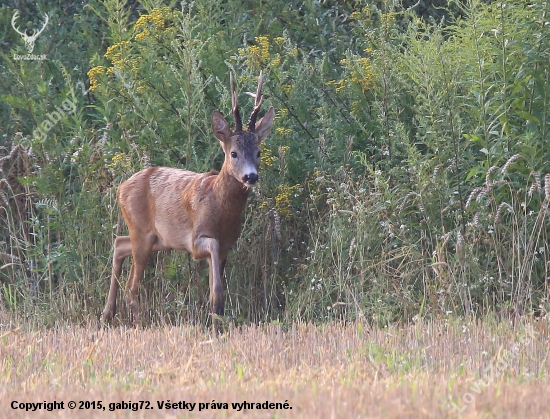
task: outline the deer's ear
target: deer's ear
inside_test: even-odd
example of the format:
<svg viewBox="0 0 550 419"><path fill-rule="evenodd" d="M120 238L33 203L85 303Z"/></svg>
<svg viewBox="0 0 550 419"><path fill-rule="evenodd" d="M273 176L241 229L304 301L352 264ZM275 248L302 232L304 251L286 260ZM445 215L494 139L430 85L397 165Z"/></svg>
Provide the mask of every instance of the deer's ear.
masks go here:
<svg viewBox="0 0 550 419"><path fill-rule="evenodd" d="M228 123L221 113L218 111L214 111L212 115L212 126L214 134L219 141L223 143L229 139L231 135L231 131Z"/></svg>
<svg viewBox="0 0 550 419"><path fill-rule="evenodd" d="M255 126L255 132L257 133L259 141L263 141L270 134L274 119L275 113L274 108L270 107L266 114L265 114L263 118L258 121Z"/></svg>

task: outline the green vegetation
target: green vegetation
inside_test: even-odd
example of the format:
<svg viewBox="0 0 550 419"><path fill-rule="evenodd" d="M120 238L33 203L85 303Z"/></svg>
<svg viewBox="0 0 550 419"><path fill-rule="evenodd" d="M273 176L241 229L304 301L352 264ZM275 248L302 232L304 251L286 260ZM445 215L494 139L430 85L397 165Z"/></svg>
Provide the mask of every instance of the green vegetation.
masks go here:
<svg viewBox="0 0 550 419"><path fill-rule="evenodd" d="M275 129L263 149L261 184L251 195L245 214L244 230L227 264L227 314L239 322L357 320L383 325L419 317L449 315L545 315L549 307L547 281L550 276L549 220L550 186L550 94L549 71L550 42L548 2L513 0L507 3L470 1L433 6L356 1L275 1L267 2L198 0L194 2L97 0L64 6L47 0L22 3L18 25L33 20L39 27L44 12L51 16L47 29L37 38L34 54L47 54L47 61L15 60L26 53L24 41L11 27L15 1L0 9L0 192L0 301L3 311L48 325L62 318L73 322L99 317L108 289L113 239L125 229L116 201L116 187L133 173L150 165L165 165L203 171L221 167L223 153L211 132L209 117L215 108L230 116L229 69L236 73L241 105L248 113L253 105L244 92L253 91L260 68L265 72L265 105L277 109ZM146 272L142 294L143 322L204 324L209 314L207 270L184 253L159 254Z"/></svg>

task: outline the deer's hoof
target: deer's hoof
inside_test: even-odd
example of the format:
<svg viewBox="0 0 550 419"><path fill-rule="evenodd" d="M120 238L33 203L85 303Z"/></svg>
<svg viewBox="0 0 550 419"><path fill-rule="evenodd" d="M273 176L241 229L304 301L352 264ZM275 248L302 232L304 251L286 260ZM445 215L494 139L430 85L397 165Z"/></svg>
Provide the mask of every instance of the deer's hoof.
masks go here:
<svg viewBox="0 0 550 419"><path fill-rule="evenodd" d="M114 315L114 311L106 308L102 313L101 318L101 319L104 323L109 324L112 322Z"/></svg>

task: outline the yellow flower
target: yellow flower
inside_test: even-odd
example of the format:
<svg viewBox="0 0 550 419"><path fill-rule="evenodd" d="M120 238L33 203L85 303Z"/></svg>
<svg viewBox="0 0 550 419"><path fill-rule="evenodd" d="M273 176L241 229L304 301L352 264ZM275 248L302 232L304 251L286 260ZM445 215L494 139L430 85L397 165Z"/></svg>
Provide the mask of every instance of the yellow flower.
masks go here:
<svg viewBox="0 0 550 419"><path fill-rule="evenodd" d="M280 135L285 136L286 136L293 132L292 131L291 129L282 127L278 127L276 130Z"/></svg>
<svg viewBox="0 0 550 419"><path fill-rule="evenodd" d="M343 59L339 62L346 70L347 74L349 75L349 79L345 78L345 77L337 81L329 81L327 84L335 86L336 92L340 92L348 87L352 84L360 85L362 91L365 92L371 89L374 85L374 72L371 66L369 59L364 57L352 57L352 59ZM368 49L366 50L373 51Z"/></svg>
<svg viewBox="0 0 550 419"><path fill-rule="evenodd" d="M155 8L148 14L141 15L134 25L134 32L140 32L135 35L135 39L138 41L144 41L153 37L153 33L156 31L162 31L164 34L175 35L177 31L176 28L170 23L174 20L175 14L167 7L163 7L161 8Z"/></svg>
<svg viewBox="0 0 550 419"><path fill-rule="evenodd" d="M90 80L90 86L89 90L92 91L96 90L99 85L99 83L98 76L99 76L105 73L105 67L101 66L97 66L90 69L87 74Z"/></svg>
<svg viewBox="0 0 550 419"><path fill-rule="evenodd" d="M365 7L361 10L355 11L350 14L350 19L357 20L366 20L370 18L371 13L371 9L369 7Z"/></svg>
<svg viewBox="0 0 550 419"><path fill-rule="evenodd" d="M149 30L145 29L134 37L138 41L142 41L150 36L150 34Z"/></svg>
<svg viewBox="0 0 550 419"><path fill-rule="evenodd" d="M173 18L173 14L168 6L161 8L155 8L148 14L141 15L134 25L134 30L139 30L147 27L153 25L158 29L164 29L167 22Z"/></svg>
<svg viewBox="0 0 550 419"><path fill-rule="evenodd" d="M243 48L239 48L239 54L246 59L246 63L251 69L258 70L264 66L269 62L270 56L269 47L270 49L269 37L265 36L254 37L257 45L253 45Z"/></svg>
<svg viewBox="0 0 550 419"><path fill-rule="evenodd" d="M262 166L270 167L274 167L273 166L275 160L275 158L273 155L271 150L262 142L261 145L261 151L262 149L261 158L261 162Z"/></svg>
<svg viewBox="0 0 550 419"><path fill-rule="evenodd" d="M277 113L276 119L284 119L288 114L288 109L286 108L282 108L278 110Z"/></svg>
<svg viewBox="0 0 550 419"><path fill-rule="evenodd" d="M270 64L270 65L275 67L279 66L281 62L280 55L281 54L277 53L272 60Z"/></svg>
<svg viewBox="0 0 550 419"><path fill-rule="evenodd" d="M291 203L293 195L299 190L300 186L299 184L292 186L282 184L277 187L278 193L275 199L275 207L277 212L282 216L286 218L290 218L292 214L292 210Z"/></svg>
<svg viewBox="0 0 550 419"><path fill-rule="evenodd" d="M123 41L119 43L108 47L107 52L103 55L110 60L113 66L106 71L108 75L115 75L115 67L121 71L131 71L134 75L138 73L141 63L139 58L130 58L130 51L131 43L128 41Z"/></svg>
<svg viewBox="0 0 550 419"><path fill-rule="evenodd" d="M260 37L255 37L255 41L259 44L260 50L260 59L265 60L269 59L270 54L269 53L269 37L265 36L258 36Z"/></svg>
<svg viewBox="0 0 550 419"><path fill-rule="evenodd" d="M128 169L131 167L130 158L129 156L122 152L117 152L111 159L111 163L107 165L109 168L114 169L118 167L124 169Z"/></svg>
<svg viewBox="0 0 550 419"><path fill-rule="evenodd" d="M391 13L382 14L382 21L384 25L392 25L395 20L396 13L394 12L389 12Z"/></svg>
<svg viewBox="0 0 550 419"><path fill-rule="evenodd" d="M360 57L362 58L358 58L356 62L357 64L355 68L352 72L352 82L356 83L360 85L363 91L367 91L374 86L374 73L368 59L364 57Z"/></svg>
<svg viewBox="0 0 550 419"><path fill-rule="evenodd" d="M281 88L284 92L288 94L292 89L292 85L290 84L286 85L282 85Z"/></svg>
<svg viewBox="0 0 550 419"><path fill-rule="evenodd" d="M104 57L109 59L112 60L121 57L123 49L130 46L130 42L128 41L121 41L120 43L112 45L113 46L108 47L107 51L104 55Z"/></svg>
<svg viewBox="0 0 550 419"><path fill-rule="evenodd" d="M165 30L165 34L169 34L169 35L173 36L177 34L177 29L174 27L170 27ZM196 39L195 42L198 42Z"/></svg>
<svg viewBox="0 0 550 419"><path fill-rule="evenodd" d="M136 92L139 93L144 93L146 90L146 85L143 81L139 80L137 80L136 85Z"/></svg>
<svg viewBox="0 0 550 419"><path fill-rule="evenodd" d="M337 81L336 80L332 80L326 83L329 85L331 85L335 87L335 90L337 93L345 89L346 85L346 79L342 79Z"/></svg>

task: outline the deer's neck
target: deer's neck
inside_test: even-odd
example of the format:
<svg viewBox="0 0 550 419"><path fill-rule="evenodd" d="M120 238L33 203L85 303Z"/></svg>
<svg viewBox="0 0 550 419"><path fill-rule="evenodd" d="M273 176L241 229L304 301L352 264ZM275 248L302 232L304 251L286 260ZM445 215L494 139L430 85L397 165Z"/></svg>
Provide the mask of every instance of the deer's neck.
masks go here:
<svg viewBox="0 0 550 419"><path fill-rule="evenodd" d="M221 205L227 208L228 212L233 213L240 217L245 206L249 192L249 188L246 187L227 172L223 166L218 175L213 188L216 199Z"/></svg>

